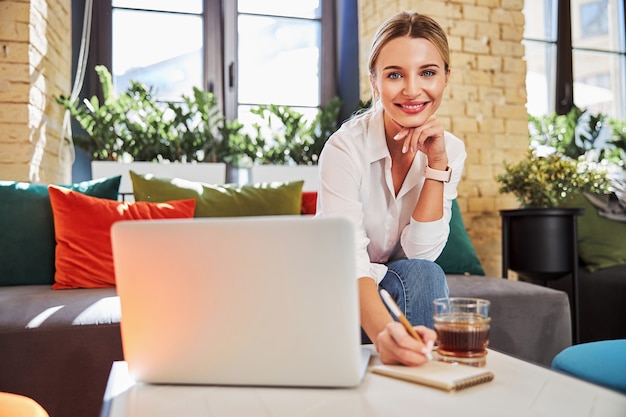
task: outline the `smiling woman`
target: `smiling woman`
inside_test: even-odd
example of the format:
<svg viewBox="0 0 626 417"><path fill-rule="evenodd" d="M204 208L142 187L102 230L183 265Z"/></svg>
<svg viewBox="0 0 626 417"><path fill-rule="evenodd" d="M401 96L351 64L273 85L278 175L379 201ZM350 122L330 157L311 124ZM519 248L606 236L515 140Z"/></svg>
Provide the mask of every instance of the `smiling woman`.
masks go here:
<svg viewBox="0 0 626 417"><path fill-rule="evenodd" d="M320 156L320 186L317 210L319 217L340 215L350 219L356 231L356 252L362 327L368 339L374 342L383 362L416 365L425 363L429 345L434 341L432 314L433 299L449 295L443 270L434 261L441 254L449 235L452 202L456 197L466 155L463 142L443 128L436 115L449 77L449 55L446 36L441 27L431 18L417 13L403 12L393 16L382 25L374 37L368 67L374 99L370 109L346 122L328 141ZM379 288L388 291L414 326L424 343L417 341L389 314L378 293Z"/></svg>

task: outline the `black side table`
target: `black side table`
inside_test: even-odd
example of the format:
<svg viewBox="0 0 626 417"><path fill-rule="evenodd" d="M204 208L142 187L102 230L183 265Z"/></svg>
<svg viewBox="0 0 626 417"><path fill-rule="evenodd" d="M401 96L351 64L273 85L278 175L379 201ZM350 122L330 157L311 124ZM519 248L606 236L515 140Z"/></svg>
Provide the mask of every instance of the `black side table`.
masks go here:
<svg viewBox="0 0 626 417"><path fill-rule="evenodd" d="M508 270L515 271L522 279L534 282L538 281L547 287L547 281L561 278L567 275L571 275L571 291L570 302L572 318L572 334L574 344L579 342L578 246L577 241L577 216L584 214L584 209L572 208L524 208L511 210L500 210L502 221L502 276L508 279Z"/></svg>

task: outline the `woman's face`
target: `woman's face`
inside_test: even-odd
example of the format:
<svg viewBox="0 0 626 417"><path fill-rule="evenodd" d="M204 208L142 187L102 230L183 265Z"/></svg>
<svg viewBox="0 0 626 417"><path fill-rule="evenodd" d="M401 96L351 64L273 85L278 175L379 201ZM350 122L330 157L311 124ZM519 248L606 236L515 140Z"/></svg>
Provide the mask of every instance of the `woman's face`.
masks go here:
<svg viewBox="0 0 626 417"><path fill-rule="evenodd" d="M370 76L370 80L375 91L380 95L381 103L385 112L385 123L388 133L393 133L403 127L416 127L421 125L439 108L448 79L444 61L435 46L428 40L421 38L399 37L390 41L383 47L375 64L375 77Z"/></svg>

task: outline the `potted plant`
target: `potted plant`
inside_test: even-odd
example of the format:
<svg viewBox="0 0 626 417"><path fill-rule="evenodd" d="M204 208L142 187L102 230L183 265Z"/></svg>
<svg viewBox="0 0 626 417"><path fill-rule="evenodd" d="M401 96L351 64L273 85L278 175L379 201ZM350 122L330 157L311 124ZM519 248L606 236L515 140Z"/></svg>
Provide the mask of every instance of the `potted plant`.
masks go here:
<svg viewBox="0 0 626 417"><path fill-rule="evenodd" d="M566 115L550 115L543 117L529 117L530 131L530 146L525 159L514 164L504 163L504 172L495 178L500 184L500 192L514 194L522 208L500 211L502 219L502 276L507 277L509 270L515 271L521 279L534 282L538 281L546 285L548 281L571 275L571 301L574 343L578 337L578 250L577 217L583 215L583 210L579 208L565 207L572 198L583 193L606 194L611 189L608 174L613 164L606 159L613 154L611 140L603 139L602 134L605 118L601 115L586 115L584 111L575 108Z"/></svg>
<svg viewBox="0 0 626 417"><path fill-rule="evenodd" d="M85 133L73 135L73 139L77 147L85 150L92 157L92 176L96 177L123 174L120 193L129 193L133 190L127 174L130 169L144 173L221 183L225 181L226 161L230 151L228 143L222 135L226 131L223 126L224 122L216 99L212 93L194 88L192 96L181 96L181 102L158 102L151 88L135 81L121 94L115 96L111 75L105 66L95 66L99 78L103 95L102 104L97 95L78 103L63 96L57 97L57 102L67 109ZM118 164L109 164L113 160Z"/></svg>
<svg viewBox="0 0 626 417"><path fill-rule="evenodd" d="M312 192L317 189L317 177L318 173L317 164L320 152L330 136L338 128L338 117L342 102L338 97L333 97L317 114L313 120L307 121L303 114L288 106L284 106L271 104L258 106L252 109L252 113L258 116L259 120L253 127L254 134L244 134L236 136L231 142L232 149L239 149L239 153L245 157L250 167L251 181L258 182L277 180L294 180L301 179L305 180L304 189Z"/></svg>

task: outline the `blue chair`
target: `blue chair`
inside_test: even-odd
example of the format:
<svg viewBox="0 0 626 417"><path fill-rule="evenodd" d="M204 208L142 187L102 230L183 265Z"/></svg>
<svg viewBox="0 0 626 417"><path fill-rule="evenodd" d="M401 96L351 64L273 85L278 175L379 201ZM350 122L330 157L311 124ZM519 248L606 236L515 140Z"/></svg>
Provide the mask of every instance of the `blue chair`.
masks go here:
<svg viewBox="0 0 626 417"><path fill-rule="evenodd" d="M568 347L555 356L551 365L553 369L592 383L606 387L626 394L626 339L618 339L584 343Z"/></svg>

